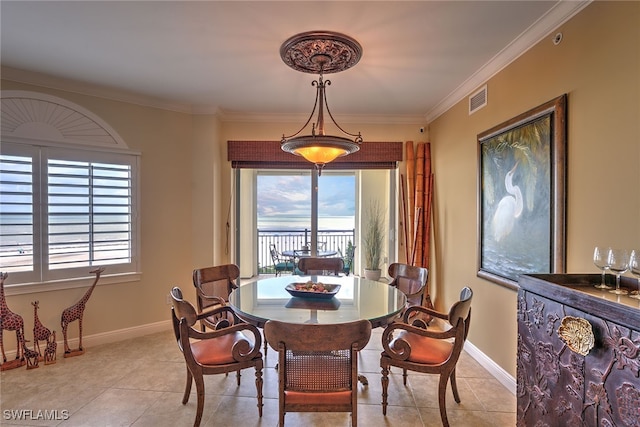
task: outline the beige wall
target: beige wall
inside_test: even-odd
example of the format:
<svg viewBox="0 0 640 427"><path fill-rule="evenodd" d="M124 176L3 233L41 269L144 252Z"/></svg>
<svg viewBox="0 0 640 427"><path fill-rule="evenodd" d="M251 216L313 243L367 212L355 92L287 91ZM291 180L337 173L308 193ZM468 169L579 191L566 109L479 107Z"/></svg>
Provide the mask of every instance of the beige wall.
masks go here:
<svg viewBox="0 0 640 427"><path fill-rule="evenodd" d="M477 261L476 226L477 134L491 127L563 93L569 93L568 115L569 131L568 155L567 272L596 272L590 261L592 246L598 242L625 247L640 246L640 179L639 42L640 2L594 2L561 28L565 39L556 47L548 37L488 82L488 106L468 117L465 99L430 124L435 191L434 202L434 259L430 279L438 308L448 307L456 298L461 286L470 285L475 291L470 341L515 377L516 333L516 295L513 291L476 277ZM2 89L35 90L68 99L99 115L121 135L131 149L142 152L142 279L138 283L98 286L86 308L84 336L99 334L169 320L166 296L171 286L178 283L192 300L191 272L194 267L231 261L233 246L226 252L226 223L233 176L226 158L226 140L277 139L285 132L295 132L302 123L255 123L223 122L214 116L194 116L2 80ZM46 326L59 330L59 312L79 299L84 288L8 297L9 308L23 315L28 338L33 321L30 301L40 299L41 319ZM422 141L426 137L418 131L425 123L392 125L341 123L347 130L360 130L367 141ZM619 189L610 193L609 186L619 181Z"/></svg>
<svg viewBox="0 0 640 427"><path fill-rule="evenodd" d="M566 250L567 272L597 273L591 261L593 246L600 242L625 248L640 247L640 143L640 2L594 2L559 29L564 35L561 45L553 46L550 35L488 82L488 105L472 115L468 115L466 98L429 125L435 176L435 233L437 261L436 289L445 297L437 302L447 306L457 298L460 287L468 285L474 289L473 320L469 341L515 377L516 339L516 292L477 277L477 259L476 197L477 191L477 134L564 93L568 93L568 154Z"/></svg>

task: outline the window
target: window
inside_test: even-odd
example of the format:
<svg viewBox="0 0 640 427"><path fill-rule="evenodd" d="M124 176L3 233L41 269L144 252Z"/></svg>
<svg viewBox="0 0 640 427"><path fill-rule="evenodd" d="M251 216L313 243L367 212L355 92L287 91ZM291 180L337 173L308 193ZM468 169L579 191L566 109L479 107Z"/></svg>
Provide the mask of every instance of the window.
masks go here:
<svg viewBox="0 0 640 427"><path fill-rule="evenodd" d="M107 274L136 273L139 269L137 215L137 188L138 156L127 153L53 146L3 142L0 154L0 270L10 273L12 284L45 282L86 277L91 269L107 265Z"/></svg>

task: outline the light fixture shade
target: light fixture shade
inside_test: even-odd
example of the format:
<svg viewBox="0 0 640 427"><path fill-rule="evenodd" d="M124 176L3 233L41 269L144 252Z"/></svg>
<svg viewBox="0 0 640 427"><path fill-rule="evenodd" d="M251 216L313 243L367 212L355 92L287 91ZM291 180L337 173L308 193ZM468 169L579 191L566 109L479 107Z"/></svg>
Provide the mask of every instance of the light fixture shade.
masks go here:
<svg viewBox="0 0 640 427"><path fill-rule="evenodd" d="M333 136L319 135L306 135L287 140L281 145L282 150L303 157L308 161L313 163L321 167L339 157L357 152L360 148L358 143L345 138Z"/></svg>

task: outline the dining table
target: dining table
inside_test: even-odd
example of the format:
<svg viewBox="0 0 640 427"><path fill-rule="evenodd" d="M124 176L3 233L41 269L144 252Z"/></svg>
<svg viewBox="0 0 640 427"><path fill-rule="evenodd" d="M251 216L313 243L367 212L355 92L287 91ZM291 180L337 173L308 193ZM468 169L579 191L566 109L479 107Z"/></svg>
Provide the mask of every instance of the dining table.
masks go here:
<svg viewBox="0 0 640 427"><path fill-rule="evenodd" d="M275 277L259 278L244 284L233 290L229 296L229 304L236 314L245 321L262 328L268 319L291 323L344 323L364 319L370 320L372 327L383 327L397 318L405 307L406 301L405 295L395 287L383 282L375 281L357 276L308 276L287 275ZM326 285L340 285L339 291L329 298L325 298L292 296L287 289L288 285L303 284L308 282L319 283Z"/></svg>
<svg viewBox="0 0 640 427"><path fill-rule="evenodd" d="M260 278L244 284L233 290L229 296L229 305L239 318L246 322L262 328L268 320L276 320L291 323L339 324L364 319L368 319L373 328L385 326L399 317L405 307L406 301L405 295L395 287L383 282L376 281L357 276L307 276L288 275L275 277ZM287 289L298 284L305 284L309 282L323 284L330 288L336 285L340 286L331 298L306 297L292 296ZM358 380L364 385L368 384L367 378L360 373Z"/></svg>

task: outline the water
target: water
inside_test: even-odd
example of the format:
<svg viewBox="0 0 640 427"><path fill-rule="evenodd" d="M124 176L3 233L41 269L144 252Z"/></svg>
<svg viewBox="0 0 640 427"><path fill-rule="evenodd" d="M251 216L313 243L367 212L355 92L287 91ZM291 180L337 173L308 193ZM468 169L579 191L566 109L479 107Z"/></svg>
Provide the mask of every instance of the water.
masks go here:
<svg viewBox="0 0 640 427"><path fill-rule="evenodd" d="M276 216L260 216L257 223L259 230L302 230L311 228L311 220L309 216L287 215L278 215ZM352 216L340 216L322 217L318 217L318 230L353 230L355 227L355 218Z"/></svg>

